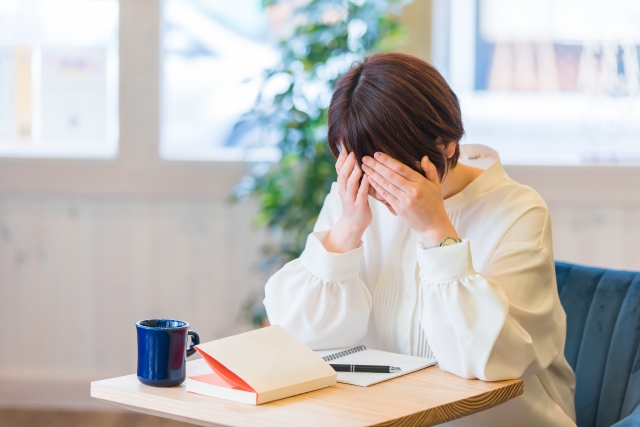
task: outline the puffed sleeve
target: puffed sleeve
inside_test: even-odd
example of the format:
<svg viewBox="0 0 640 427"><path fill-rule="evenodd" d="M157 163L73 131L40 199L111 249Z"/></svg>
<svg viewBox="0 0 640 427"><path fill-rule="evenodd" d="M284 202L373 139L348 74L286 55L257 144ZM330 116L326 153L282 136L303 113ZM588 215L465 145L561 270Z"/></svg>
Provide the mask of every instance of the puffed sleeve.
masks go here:
<svg viewBox="0 0 640 427"><path fill-rule="evenodd" d="M565 334L565 316L560 304L557 292L548 213L546 207L531 210L516 221L499 244L482 274L473 268L469 240L450 246L426 250L418 248L423 306L421 323L433 352L442 369L462 377L489 380L513 379L536 374L548 367L563 349Z"/></svg>
<svg viewBox="0 0 640 427"><path fill-rule="evenodd" d="M361 242L359 247L349 252L341 254L327 252L322 244L330 229L340 216L341 204L334 184L331 192L327 197L313 232L308 237L304 251L299 258L288 263L268 280L266 285L264 303L270 323L280 325L313 349L324 349L348 347L355 345L363 338L367 330L372 301L369 290L360 278L360 271L364 250Z"/></svg>

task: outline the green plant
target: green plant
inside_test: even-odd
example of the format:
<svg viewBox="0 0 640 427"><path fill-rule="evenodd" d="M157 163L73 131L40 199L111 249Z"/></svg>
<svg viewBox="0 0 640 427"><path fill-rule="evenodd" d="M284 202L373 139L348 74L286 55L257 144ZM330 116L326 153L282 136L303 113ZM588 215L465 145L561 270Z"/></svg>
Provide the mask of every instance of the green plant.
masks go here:
<svg viewBox="0 0 640 427"><path fill-rule="evenodd" d="M292 7L291 13L281 33L282 40L279 44L281 60L276 68L268 71L259 97L253 110L245 116L239 127L249 123L259 130L260 140L276 141L281 155L280 160L266 168L258 168L237 187L235 193L238 198L253 197L259 202L260 210L255 222L258 227L267 227L278 242L265 248L263 269L270 271L299 256L312 229L332 182L336 180L335 161L327 146L327 112L334 85L342 72L367 53L391 50L404 36L396 18L408 0L311 0L295 8L291 5L301 2L288 0L263 0L264 7ZM243 311L253 324L260 324L265 318L261 302L256 298L246 304Z"/></svg>

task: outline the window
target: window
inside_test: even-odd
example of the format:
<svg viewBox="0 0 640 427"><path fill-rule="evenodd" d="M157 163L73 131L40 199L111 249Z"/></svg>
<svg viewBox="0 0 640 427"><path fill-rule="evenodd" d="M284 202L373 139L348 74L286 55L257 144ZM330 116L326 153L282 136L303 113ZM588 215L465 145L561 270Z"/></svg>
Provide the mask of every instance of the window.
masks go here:
<svg viewBox="0 0 640 427"><path fill-rule="evenodd" d="M51 157L114 157L117 151L118 7L117 0L24 0L0 2L0 156Z"/></svg>
<svg viewBox="0 0 640 427"><path fill-rule="evenodd" d="M250 110L254 104L260 88L262 71L275 64L279 57L268 38L268 16L260 0L245 0L209 2L198 0L167 0L163 2L161 117L161 156L166 159L237 160L255 157L263 159L271 150L242 147L233 133L234 126L244 113Z"/></svg>
<svg viewBox="0 0 640 427"><path fill-rule="evenodd" d="M492 146L500 152L505 163L518 164L635 164L640 163L640 24L640 9L633 0L583 2L575 0L458 0L448 1L436 0L434 7L434 63L442 71L460 98L467 135L465 143L479 143Z"/></svg>

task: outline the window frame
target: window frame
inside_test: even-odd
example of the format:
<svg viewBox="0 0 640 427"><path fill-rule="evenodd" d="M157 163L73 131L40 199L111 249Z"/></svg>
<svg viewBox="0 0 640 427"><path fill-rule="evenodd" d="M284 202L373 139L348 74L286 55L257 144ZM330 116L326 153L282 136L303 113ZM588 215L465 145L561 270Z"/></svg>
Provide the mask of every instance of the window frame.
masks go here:
<svg viewBox="0 0 640 427"><path fill-rule="evenodd" d="M232 187L248 172L247 161L194 161L162 160L159 154L160 128L161 0L120 0L119 116L119 147L117 157L110 159L0 158L0 194L71 196L156 197L228 197ZM640 203L640 166L525 166L511 165L504 168L512 178L537 190L548 203L558 202L591 203L613 202L629 204ZM418 0L410 7L427 19L438 6L439 0ZM409 33L424 34L424 22L413 17L408 23ZM422 44L404 49L411 53L430 52ZM435 58L443 53L433 46L430 54ZM438 30L435 20L432 31Z"/></svg>
<svg viewBox="0 0 640 427"><path fill-rule="evenodd" d="M79 195L150 196L225 196L246 172L246 163L229 161L206 161L202 162L163 160L159 156L160 82L160 58L161 0L120 0L119 15L119 80L118 96L119 138L117 155L112 158L52 158L6 157L0 158L0 193L9 193Z"/></svg>

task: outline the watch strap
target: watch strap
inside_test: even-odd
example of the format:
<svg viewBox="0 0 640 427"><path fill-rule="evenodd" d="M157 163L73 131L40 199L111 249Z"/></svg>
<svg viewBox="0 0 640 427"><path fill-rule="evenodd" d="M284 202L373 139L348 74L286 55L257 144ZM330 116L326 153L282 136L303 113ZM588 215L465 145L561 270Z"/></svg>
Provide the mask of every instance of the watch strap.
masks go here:
<svg viewBox="0 0 640 427"><path fill-rule="evenodd" d="M448 239L452 239L456 241L456 243L461 243L462 241L462 239L458 239L448 236L444 238L443 241L437 244L426 247L423 249L426 250L444 246L444 242L448 240Z"/></svg>

